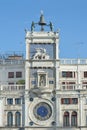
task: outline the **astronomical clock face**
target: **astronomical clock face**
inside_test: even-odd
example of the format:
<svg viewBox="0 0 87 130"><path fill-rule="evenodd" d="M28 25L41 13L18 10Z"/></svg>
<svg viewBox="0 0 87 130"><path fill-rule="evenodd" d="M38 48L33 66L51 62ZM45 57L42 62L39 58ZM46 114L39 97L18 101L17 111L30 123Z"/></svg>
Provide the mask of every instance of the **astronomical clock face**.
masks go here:
<svg viewBox="0 0 87 130"><path fill-rule="evenodd" d="M46 120L50 118L52 114L52 110L50 105L44 102L41 102L37 104L34 108L33 112L35 116L38 120L42 121Z"/></svg>
<svg viewBox="0 0 87 130"><path fill-rule="evenodd" d="M43 125L47 126L45 125L50 125L51 123L54 119L54 114L53 110L54 112L54 107L53 103L48 100L42 99L37 99L39 98L35 99L34 99L33 103L32 101L31 104L29 106L29 117L30 121L34 122L37 126L38 125L45 126Z"/></svg>

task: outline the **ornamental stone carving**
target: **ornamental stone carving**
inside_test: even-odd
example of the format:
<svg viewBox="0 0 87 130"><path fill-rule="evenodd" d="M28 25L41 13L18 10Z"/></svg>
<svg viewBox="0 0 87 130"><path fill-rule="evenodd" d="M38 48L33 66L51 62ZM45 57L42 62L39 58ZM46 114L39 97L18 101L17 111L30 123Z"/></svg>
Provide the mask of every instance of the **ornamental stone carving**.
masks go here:
<svg viewBox="0 0 87 130"><path fill-rule="evenodd" d="M46 53L46 49L44 48L36 48L36 52L32 57L32 59L41 59L41 60L45 59L49 59L50 58L48 54Z"/></svg>

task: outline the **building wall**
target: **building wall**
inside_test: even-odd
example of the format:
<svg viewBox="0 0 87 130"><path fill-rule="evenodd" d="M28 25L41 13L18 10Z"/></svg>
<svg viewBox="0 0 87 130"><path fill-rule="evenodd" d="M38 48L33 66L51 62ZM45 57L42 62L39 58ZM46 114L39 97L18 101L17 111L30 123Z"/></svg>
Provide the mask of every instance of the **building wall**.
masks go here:
<svg viewBox="0 0 87 130"><path fill-rule="evenodd" d="M16 57L16 59L8 59L2 59L0 62L0 130L37 130L74 130L86 130L87 124L87 60L75 59L59 59L59 32L55 32L51 30L51 31L47 32L43 31L37 32L33 31L26 31L26 37L25 35L26 43L26 59L21 60ZM25 84L16 84L21 80L25 80ZM22 72L18 73L18 77L16 72Z"/></svg>
<svg viewBox="0 0 87 130"><path fill-rule="evenodd" d="M14 91L13 90L7 91L1 91L0 104L0 126L2 127L7 126L7 114L8 112L12 112L13 114L13 125L15 126L15 114L18 110L21 114L21 126L25 126L24 125L29 128L25 128L29 130L31 126L32 128L30 129L35 129L37 127L41 128L42 127L41 124L30 126L29 123L31 120L32 116L28 114L31 114L31 109L29 109L29 107L32 103L33 104L37 103L37 99L38 101L42 99L43 99L47 101L49 104L49 100L53 105L54 103L53 108L54 114L56 110L56 114L52 117L52 120L45 124L45 122L43 127L46 127L47 124L47 130L49 126L50 127L56 127L51 124L53 120L55 120L57 127L61 127L58 129L63 129L63 127L66 128L63 126L63 122L64 112L69 112L70 116L69 120L70 124L70 126L67 128L70 129L70 130L74 128L68 128L71 127L71 117L73 111L77 112L77 128L74 129L81 129L80 126L86 127L87 123L87 98L86 83L83 87L82 82L87 82L87 78L85 77L84 76L84 70L86 73L87 67L87 66L83 64L77 65L71 64L73 65L67 64L68 65L61 64L59 67L59 82L58 84L59 88L55 90L57 91L53 93L52 89L55 85L56 84L52 85L49 84L49 87L46 88L46 87L41 90L42 91L39 95L38 94L39 98L33 93L29 94L29 92L28 90L25 95L24 97L24 92L23 88L22 91L18 90ZM16 81L19 79L14 78L14 80L9 80L7 76L9 71L14 71L12 72L21 71L23 72L23 80L25 76L25 65L17 65L15 66L10 66L4 67L6 71L5 70L4 76L5 74L6 72L6 80L7 81L3 82L7 84L9 81ZM62 97L63 99L70 98L68 99L76 98L78 99L78 103L76 104L69 104L71 103L65 104L67 103L63 104L61 102ZM75 77L62 77L62 73L63 71L70 72L75 72ZM74 85L70 84L66 84L65 87L64 89L62 86L62 82L75 82L75 84ZM21 103L20 105L16 105L15 102L15 98L21 98ZM8 98L12 98L13 100L13 104L10 105L6 103ZM56 96L56 100L54 101L52 101L52 97ZM1 75L0 76L3 80L4 78L5 77ZM33 97L33 101L30 101L30 98ZM26 110L27 110L26 116L25 114L24 114ZM2 68L0 69L1 73L0 74L2 73ZM24 99L22 98L25 98L25 106L24 103ZM67 87L66 86L71 86L71 88ZM85 130L85 128L82 128L82 130L84 129ZM3 84L0 86L4 86ZM42 95L42 92L43 93L45 94ZM33 88L34 86L30 87ZM77 84L78 82L79 84L79 85ZM2 84L2 79L1 82ZM25 123L23 122L26 121ZM79 78L79 82L78 80ZM2 129L1 127L0 129ZM13 128L15 129L17 128ZM2 66L3 68L3 65ZM64 84L63 85L64 87ZM74 86L76 87L73 87ZM50 94L47 94L48 93ZM33 108L33 105L32 106Z"/></svg>

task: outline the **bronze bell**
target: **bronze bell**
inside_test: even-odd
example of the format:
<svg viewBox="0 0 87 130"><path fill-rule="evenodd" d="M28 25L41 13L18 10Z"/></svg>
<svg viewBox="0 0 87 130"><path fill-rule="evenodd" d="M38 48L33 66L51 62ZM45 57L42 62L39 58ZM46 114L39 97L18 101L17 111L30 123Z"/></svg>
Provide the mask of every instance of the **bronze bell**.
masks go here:
<svg viewBox="0 0 87 130"><path fill-rule="evenodd" d="M44 26L42 25L46 25L46 23L44 19L44 15L42 13L40 17L39 25Z"/></svg>

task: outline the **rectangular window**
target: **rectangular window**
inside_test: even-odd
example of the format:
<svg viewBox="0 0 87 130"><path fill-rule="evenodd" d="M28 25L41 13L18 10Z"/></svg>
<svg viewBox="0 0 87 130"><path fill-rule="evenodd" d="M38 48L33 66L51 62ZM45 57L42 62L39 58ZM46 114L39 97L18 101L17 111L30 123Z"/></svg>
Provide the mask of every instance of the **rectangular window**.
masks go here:
<svg viewBox="0 0 87 130"><path fill-rule="evenodd" d="M78 102L78 98L72 98L72 104L77 104Z"/></svg>
<svg viewBox="0 0 87 130"><path fill-rule="evenodd" d="M64 70L62 73L62 77L66 77L66 72Z"/></svg>
<svg viewBox="0 0 87 130"><path fill-rule="evenodd" d="M14 78L14 72L8 72L8 78Z"/></svg>
<svg viewBox="0 0 87 130"><path fill-rule="evenodd" d="M66 89L66 87L65 82L62 82L62 89Z"/></svg>
<svg viewBox="0 0 87 130"><path fill-rule="evenodd" d="M70 78L74 77L73 72L69 71L62 71L62 77L69 78Z"/></svg>
<svg viewBox="0 0 87 130"><path fill-rule="evenodd" d="M16 72L16 78L21 78L22 76L22 72Z"/></svg>
<svg viewBox="0 0 87 130"><path fill-rule="evenodd" d="M61 104L70 104L70 99L68 98L62 98L61 100Z"/></svg>
<svg viewBox="0 0 87 130"><path fill-rule="evenodd" d="M84 74L84 78L87 78L87 71L85 71Z"/></svg>
<svg viewBox="0 0 87 130"><path fill-rule="evenodd" d="M87 82L83 82L82 85L82 87L87 89Z"/></svg>
<svg viewBox="0 0 87 130"><path fill-rule="evenodd" d="M21 98L16 98L15 100L15 104L21 104Z"/></svg>
<svg viewBox="0 0 87 130"><path fill-rule="evenodd" d="M62 82L62 89L74 90L75 88L75 82Z"/></svg>
<svg viewBox="0 0 87 130"><path fill-rule="evenodd" d="M78 102L78 98L62 98L61 100L61 104L77 104Z"/></svg>
<svg viewBox="0 0 87 130"><path fill-rule="evenodd" d="M67 89L72 89L70 90L75 89L75 82L67 82Z"/></svg>
<svg viewBox="0 0 87 130"><path fill-rule="evenodd" d="M69 104L70 102L69 98L65 98L64 100L64 104Z"/></svg>
<svg viewBox="0 0 87 130"><path fill-rule="evenodd" d="M13 98L8 98L7 100L7 104L10 105L14 104L13 103Z"/></svg>
<svg viewBox="0 0 87 130"><path fill-rule="evenodd" d="M50 79L49 84L54 84L54 82L55 81L51 80Z"/></svg>

